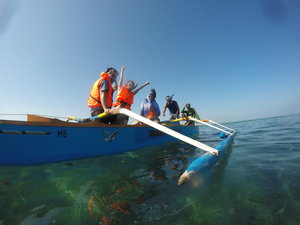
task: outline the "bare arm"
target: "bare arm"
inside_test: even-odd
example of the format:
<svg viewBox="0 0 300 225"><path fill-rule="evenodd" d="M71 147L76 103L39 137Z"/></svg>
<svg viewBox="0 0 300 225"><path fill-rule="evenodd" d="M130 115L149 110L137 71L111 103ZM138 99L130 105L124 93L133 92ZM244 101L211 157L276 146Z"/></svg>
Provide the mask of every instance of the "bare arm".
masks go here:
<svg viewBox="0 0 300 225"><path fill-rule="evenodd" d="M149 84L151 83L149 81L147 82L135 90L133 92L134 96L135 95L142 89Z"/></svg>
<svg viewBox="0 0 300 225"><path fill-rule="evenodd" d="M177 110L176 108L176 113L175 114L179 115L180 110L177 102L175 102L176 106Z"/></svg>
<svg viewBox="0 0 300 225"><path fill-rule="evenodd" d="M164 107L162 114L164 116L165 116L165 112L167 108L167 104L165 104Z"/></svg>
<svg viewBox="0 0 300 225"><path fill-rule="evenodd" d="M109 112L109 108L108 108L106 99L107 95L107 91L101 91L100 94L100 98L102 106L104 110L104 112L108 113Z"/></svg>
<svg viewBox="0 0 300 225"><path fill-rule="evenodd" d="M123 80L124 72L126 68L127 67L123 66L121 68L120 78L118 86L118 91L120 91L123 85Z"/></svg>

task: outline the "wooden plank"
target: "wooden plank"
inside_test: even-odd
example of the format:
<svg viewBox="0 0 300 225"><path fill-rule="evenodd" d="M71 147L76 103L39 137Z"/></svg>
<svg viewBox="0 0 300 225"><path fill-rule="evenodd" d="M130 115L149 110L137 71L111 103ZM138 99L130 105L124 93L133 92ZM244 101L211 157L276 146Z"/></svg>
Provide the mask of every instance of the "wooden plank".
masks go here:
<svg viewBox="0 0 300 225"><path fill-rule="evenodd" d="M32 114L27 114L27 121L32 122L53 122L53 119L45 117L39 116Z"/></svg>

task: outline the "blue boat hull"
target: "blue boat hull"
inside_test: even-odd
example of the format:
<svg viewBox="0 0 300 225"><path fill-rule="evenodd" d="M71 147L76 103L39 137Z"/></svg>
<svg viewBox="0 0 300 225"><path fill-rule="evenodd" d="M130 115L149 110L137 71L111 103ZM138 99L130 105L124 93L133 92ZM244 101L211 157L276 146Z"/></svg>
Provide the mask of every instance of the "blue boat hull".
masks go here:
<svg viewBox="0 0 300 225"><path fill-rule="evenodd" d="M40 125L36 122L26 126L26 122L13 122L7 123L4 121L0 121L0 164L5 165L16 165L37 164L69 160L83 158L110 155L129 151L149 146L153 146L172 141L178 140L153 128L146 126L91 126L75 124L69 126L65 125L52 126L48 124ZM176 125L168 127L189 137L196 137L200 134L198 126L185 126Z"/></svg>

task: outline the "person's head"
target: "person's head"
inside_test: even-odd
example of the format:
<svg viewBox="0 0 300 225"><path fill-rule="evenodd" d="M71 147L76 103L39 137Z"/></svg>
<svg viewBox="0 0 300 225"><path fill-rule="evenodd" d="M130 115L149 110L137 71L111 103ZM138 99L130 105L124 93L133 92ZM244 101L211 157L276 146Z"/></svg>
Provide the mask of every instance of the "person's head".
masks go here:
<svg viewBox="0 0 300 225"><path fill-rule="evenodd" d="M185 103L185 107L188 109L192 108L191 107L190 103L187 103L186 105Z"/></svg>
<svg viewBox="0 0 300 225"><path fill-rule="evenodd" d="M154 97L153 93L149 93L151 94L148 94L147 98L150 102L151 101L155 98Z"/></svg>
<svg viewBox="0 0 300 225"><path fill-rule="evenodd" d="M156 93L155 89L151 89L150 92L153 96L153 99L157 98L156 97Z"/></svg>
<svg viewBox="0 0 300 225"><path fill-rule="evenodd" d="M147 98L151 103L154 99L155 101L156 96L156 92L155 89L151 89L149 95L148 93Z"/></svg>
<svg viewBox="0 0 300 225"><path fill-rule="evenodd" d="M119 73L115 68L111 67L110 67L108 68L107 68L106 72L111 78L113 82L118 78L116 77L120 74Z"/></svg>
<svg viewBox="0 0 300 225"><path fill-rule="evenodd" d="M127 80L126 87L127 88L132 91L135 87L136 87L134 82L131 80L129 80L128 82Z"/></svg>
<svg viewBox="0 0 300 225"><path fill-rule="evenodd" d="M166 101L169 103L171 103L172 99L170 96L166 96Z"/></svg>

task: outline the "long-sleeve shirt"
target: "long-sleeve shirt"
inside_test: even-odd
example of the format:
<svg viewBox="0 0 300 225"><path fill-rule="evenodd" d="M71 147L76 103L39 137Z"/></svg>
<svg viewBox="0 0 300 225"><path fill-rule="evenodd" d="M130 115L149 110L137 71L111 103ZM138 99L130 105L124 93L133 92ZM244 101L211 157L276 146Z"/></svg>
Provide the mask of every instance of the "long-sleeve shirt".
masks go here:
<svg viewBox="0 0 300 225"><path fill-rule="evenodd" d="M194 108L190 108L188 109L185 107L184 107L181 112L182 113L188 116L192 116L190 117L200 120L200 118L198 114Z"/></svg>
<svg viewBox="0 0 300 225"><path fill-rule="evenodd" d="M165 104L164 109L164 113L167 108L168 108L171 114L175 114L179 113L180 110L177 102L173 100L172 100L170 104L168 103Z"/></svg>
<svg viewBox="0 0 300 225"><path fill-rule="evenodd" d="M160 114L160 110L158 105L156 101L154 100L150 101L147 99L146 99L142 102L141 106L141 110L140 115L144 116L142 117L147 117L151 109L155 112L155 113L158 118Z"/></svg>

